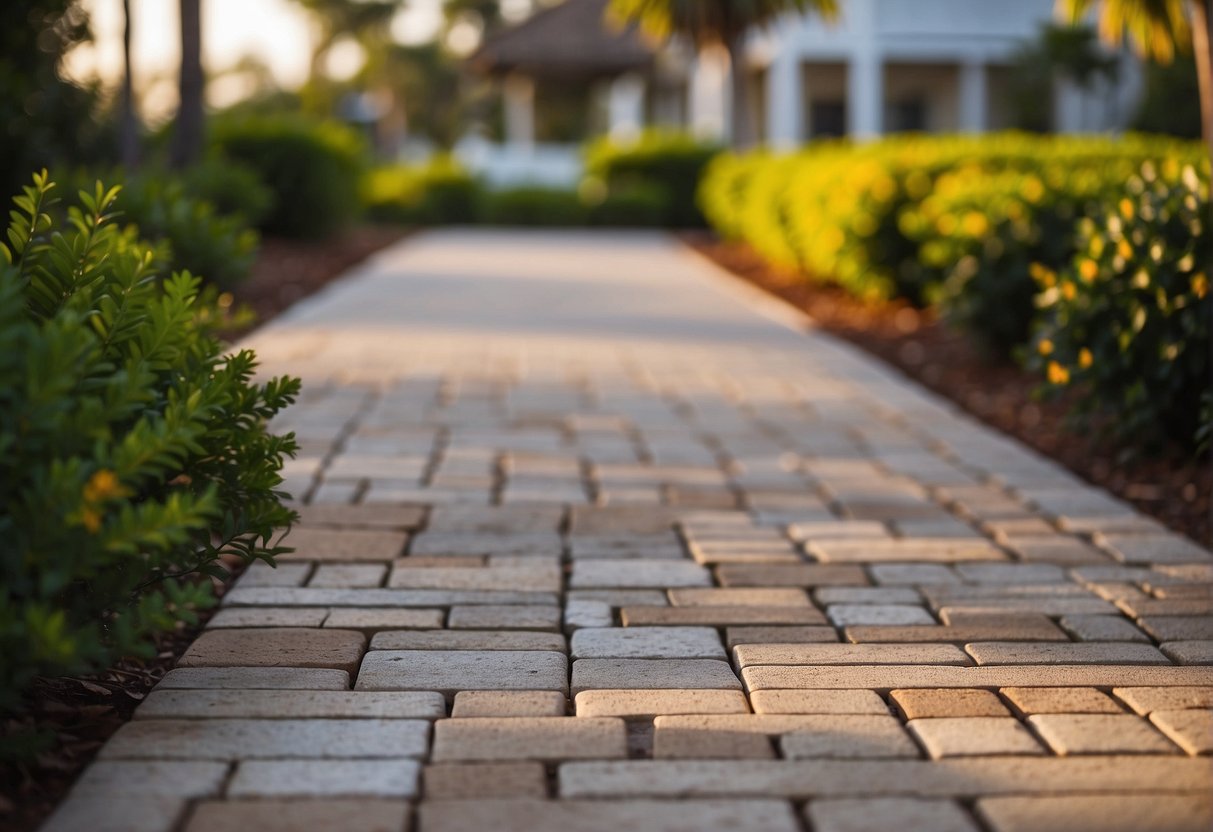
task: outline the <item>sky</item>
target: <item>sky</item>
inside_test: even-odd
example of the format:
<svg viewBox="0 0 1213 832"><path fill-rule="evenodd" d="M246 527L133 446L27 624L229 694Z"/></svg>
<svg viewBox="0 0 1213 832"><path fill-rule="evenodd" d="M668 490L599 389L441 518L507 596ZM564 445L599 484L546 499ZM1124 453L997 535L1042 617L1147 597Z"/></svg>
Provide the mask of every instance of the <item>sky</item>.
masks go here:
<svg viewBox="0 0 1213 832"><path fill-rule="evenodd" d="M248 94L248 79L221 77L224 70L251 54L269 68L277 85L289 89L300 85L307 76L313 32L307 15L293 0L202 0L204 62L211 77L220 76L207 85L210 104L221 107ZM136 88L144 116L154 121L169 115L176 106L175 76L179 59L178 3L173 0L131 0ZM91 15L94 43L79 48L68 59L67 70L71 76L81 80L98 77L108 85L117 85L122 73L122 0L83 0ZM420 42L433 36L441 19L440 0L410 0L393 25L393 34L403 42ZM353 73L361 63L357 49L337 50L330 71L337 76Z"/></svg>

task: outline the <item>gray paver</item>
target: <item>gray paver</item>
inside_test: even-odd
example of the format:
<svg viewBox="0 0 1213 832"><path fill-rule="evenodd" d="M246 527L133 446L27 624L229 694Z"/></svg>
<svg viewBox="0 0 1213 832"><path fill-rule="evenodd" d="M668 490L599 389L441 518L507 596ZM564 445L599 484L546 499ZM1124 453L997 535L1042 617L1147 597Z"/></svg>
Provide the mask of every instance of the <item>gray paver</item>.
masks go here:
<svg viewBox="0 0 1213 832"><path fill-rule="evenodd" d="M122 726L100 752L101 759L225 760L288 757L314 758L423 756L426 752L430 723L420 720L315 720L295 719L273 720L251 719L157 720L134 720Z"/></svg>
<svg viewBox="0 0 1213 832"><path fill-rule="evenodd" d="M703 627L655 627L634 628L586 628L575 631L569 644L573 659L594 658L636 658L641 659L682 658L727 658L719 637L714 629Z"/></svg>
<svg viewBox="0 0 1213 832"><path fill-rule="evenodd" d="M364 659L356 683L357 690L432 690L451 695L461 690L551 690L568 693L567 659L563 653L536 651L494 651L472 650L448 651L421 651L378 650L369 652Z"/></svg>
<svg viewBox="0 0 1213 832"><path fill-rule="evenodd" d="M416 796L420 764L414 759L380 759L376 760L250 760L239 764L226 792L232 797L275 797L292 796L305 798L339 796L397 797L404 798Z"/></svg>
<svg viewBox="0 0 1213 832"><path fill-rule="evenodd" d="M740 689L741 685L727 662L714 660L689 660L681 659L659 660L599 659L579 659L572 664L572 690L574 695L584 690L601 689L679 689L683 688Z"/></svg>

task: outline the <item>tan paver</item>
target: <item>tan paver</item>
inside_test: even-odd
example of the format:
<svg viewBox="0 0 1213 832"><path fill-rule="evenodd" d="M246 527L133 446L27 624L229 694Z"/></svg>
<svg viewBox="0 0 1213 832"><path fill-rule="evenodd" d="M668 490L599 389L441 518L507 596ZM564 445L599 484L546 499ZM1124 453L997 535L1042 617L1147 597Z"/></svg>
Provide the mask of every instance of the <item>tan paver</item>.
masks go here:
<svg viewBox="0 0 1213 832"><path fill-rule="evenodd" d="M565 637L556 633L515 630L445 630L435 629L414 631L388 631L376 633L371 640L371 650L480 650L545 651L564 652L568 649Z"/></svg>
<svg viewBox="0 0 1213 832"><path fill-rule="evenodd" d="M393 560L402 554L408 542L408 534L401 532L376 530L311 528L302 526L292 530L284 540L282 544L294 548L294 552L277 557L284 562L303 560L356 562L384 562Z"/></svg>
<svg viewBox="0 0 1213 832"><path fill-rule="evenodd" d="M1170 665L1170 661L1155 646L1143 644L1098 642L1067 644L1004 642L979 642L967 644L965 649L979 665L1003 665L1148 664Z"/></svg>
<svg viewBox="0 0 1213 832"><path fill-rule="evenodd" d="M1001 692L1021 714L1028 716L1036 714L1123 714L1123 709L1107 695L1092 687L1062 687L1048 688L1004 687Z"/></svg>
<svg viewBox="0 0 1213 832"><path fill-rule="evenodd" d="M963 666L970 664L969 657L956 646L949 644L922 644L900 645L876 644L757 644L736 646L733 651L738 667L762 665L873 665L896 664L952 665Z"/></svg>
<svg viewBox="0 0 1213 832"><path fill-rule="evenodd" d="M254 607L250 608L228 608L219 610L207 623L207 628L235 628L239 629L262 627L268 628L295 627L316 628L322 626L329 614L329 610L322 608L299 608Z"/></svg>
<svg viewBox="0 0 1213 832"><path fill-rule="evenodd" d="M423 773L423 790L425 800L470 800L500 798L523 799L527 798L542 799L547 796L547 775L543 764L538 762L491 762L439 764L426 766Z"/></svg>
<svg viewBox="0 0 1213 832"><path fill-rule="evenodd" d="M1014 717L944 717L911 719L907 724L908 729L916 736L932 759L957 757L1035 754L1044 754L1044 750L1024 727Z"/></svg>
<svg viewBox="0 0 1213 832"><path fill-rule="evenodd" d="M808 804L805 812L814 832L867 832L876 829L930 830L934 832L978 832L979 828L963 807L952 801L905 798L816 800Z"/></svg>
<svg viewBox="0 0 1213 832"><path fill-rule="evenodd" d="M1028 723L1059 755L1098 754L1160 754L1175 753L1178 749L1146 720L1131 714L1040 714L1028 717Z"/></svg>
<svg viewBox="0 0 1213 832"><path fill-rule="evenodd" d="M366 637L360 632L337 630L294 628L267 628L263 629L215 629L204 632L190 647L178 662L181 668L261 666L270 667L328 668L354 672L366 648Z"/></svg>
<svg viewBox="0 0 1213 832"><path fill-rule="evenodd" d="M184 832L246 832L253 829L263 832L346 832L353 827L363 832L408 832L409 805L403 800L355 798L317 800L302 800L291 798L271 800L209 801L199 804L190 816Z"/></svg>
<svg viewBox="0 0 1213 832"><path fill-rule="evenodd" d="M1113 689L1113 694L1127 704L1139 714L1146 715L1156 710L1170 710L1200 708L1213 709L1213 686L1198 687L1118 687Z"/></svg>
<svg viewBox="0 0 1213 832"><path fill-rule="evenodd" d="M1191 710L1155 710L1150 715L1150 720L1154 726L1190 755L1204 755L1213 754L1213 710Z"/></svg>
<svg viewBox="0 0 1213 832"><path fill-rule="evenodd" d="M432 609L397 609L375 608L368 609L350 608L337 608L328 611L324 623L325 628L337 628L361 631L369 635L385 630L414 629L434 629L442 627L445 615L442 610ZM239 610L226 610L223 612L234 612Z"/></svg>
<svg viewBox="0 0 1213 832"><path fill-rule="evenodd" d="M551 691L461 691L455 695L451 714L453 718L476 717L557 717L566 715L568 704L566 697L561 692Z"/></svg>
<svg viewBox="0 0 1213 832"><path fill-rule="evenodd" d="M984 690L948 689L911 689L890 691L890 699L907 719L938 717L997 717L1010 716L1010 712L994 693Z"/></svg>
<svg viewBox="0 0 1213 832"><path fill-rule="evenodd" d="M978 800L977 811L994 832L1138 832L1142 830L1166 830L1170 832L1205 832L1213 826L1213 799L1207 795L1103 795L1099 796L1073 795L1061 797L1000 797Z"/></svg>
<svg viewBox="0 0 1213 832"><path fill-rule="evenodd" d="M861 689L857 690L770 690L753 692L749 698L756 714L888 714L889 710L880 696L870 690Z"/></svg>
<svg viewBox="0 0 1213 832"><path fill-rule="evenodd" d="M205 667L201 668L177 668L169 672L158 684L157 689L312 690L347 690L350 686L350 674L343 670L272 667Z"/></svg>
<svg viewBox="0 0 1213 832"><path fill-rule="evenodd" d="M301 718L434 719L446 716L445 700L441 694L434 692L399 692L387 693L334 690L180 690L159 688L151 692L135 711L134 719L229 718L272 719L277 718Z"/></svg>
<svg viewBox="0 0 1213 832"><path fill-rule="evenodd" d="M433 762L520 760L550 761L580 759L622 758L627 756L627 741L624 721L615 718L483 717L484 718L439 720L436 724L432 757Z"/></svg>
<svg viewBox="0 0 1213 832"><path fill-rule="evenodd" d="M998 688L1015 685L1042 687L1062 687L1085 686L1109 687L1119 684L1134 686L1188 686L1213 684L1213 667L1180 667L1101 665L1003 666L987 667L951 667L894 665L881 667L800 667L764 666L743 668L741 674L748 690L858 688L888 689L918 687Z"/></svg>
<svg viewBox="0 0 1213 832"><path fill-rule="evenodd" d="M741 644L756 644L829 643L838 642L838 636L834 628L825 626L738 626L726 628L726 642L729 649Z"/></svg>

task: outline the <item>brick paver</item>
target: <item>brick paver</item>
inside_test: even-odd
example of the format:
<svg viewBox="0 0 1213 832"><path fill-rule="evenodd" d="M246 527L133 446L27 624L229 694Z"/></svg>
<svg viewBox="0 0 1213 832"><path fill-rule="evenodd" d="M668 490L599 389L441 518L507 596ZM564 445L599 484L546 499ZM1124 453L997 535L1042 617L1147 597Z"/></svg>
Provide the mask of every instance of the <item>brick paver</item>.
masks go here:
<svg viewBox="0 0 1213 832"><path fill-rule="evenodd" d="M304 516L277 571L259 563L240 578L204 634L105 748L45 828L185 832L236 830L803 830L823 832L894 827L952 830L1208 829L1212 823L1213 555L813 328L792 312L745 289L659 234L431 232L390 250L250 337L267 373L304 376L304 396L274 427L295 432L305 450L286 477Z"/></svg>

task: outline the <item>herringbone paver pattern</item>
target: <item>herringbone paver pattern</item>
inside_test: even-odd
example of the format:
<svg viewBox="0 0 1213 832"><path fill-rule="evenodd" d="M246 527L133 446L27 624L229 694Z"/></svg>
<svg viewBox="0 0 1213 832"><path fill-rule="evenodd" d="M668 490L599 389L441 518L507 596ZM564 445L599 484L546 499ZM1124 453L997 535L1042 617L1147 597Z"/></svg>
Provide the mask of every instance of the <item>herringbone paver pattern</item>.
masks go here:
<svg viewBox="0 0 1213 832"><path fill-rule="evenodd" d="M1213 617L1213 556L888 371L744 290L663 236L452 232L428 234L389 251L251 338L268 372L304 375L305 397L277 426L299 435L304 450L287 471L304 516L277 571L258 565L243 576L202 638L106 747L46 829L211 832L226 830L815 830L1206 830L1213 826Z"/></svg>

